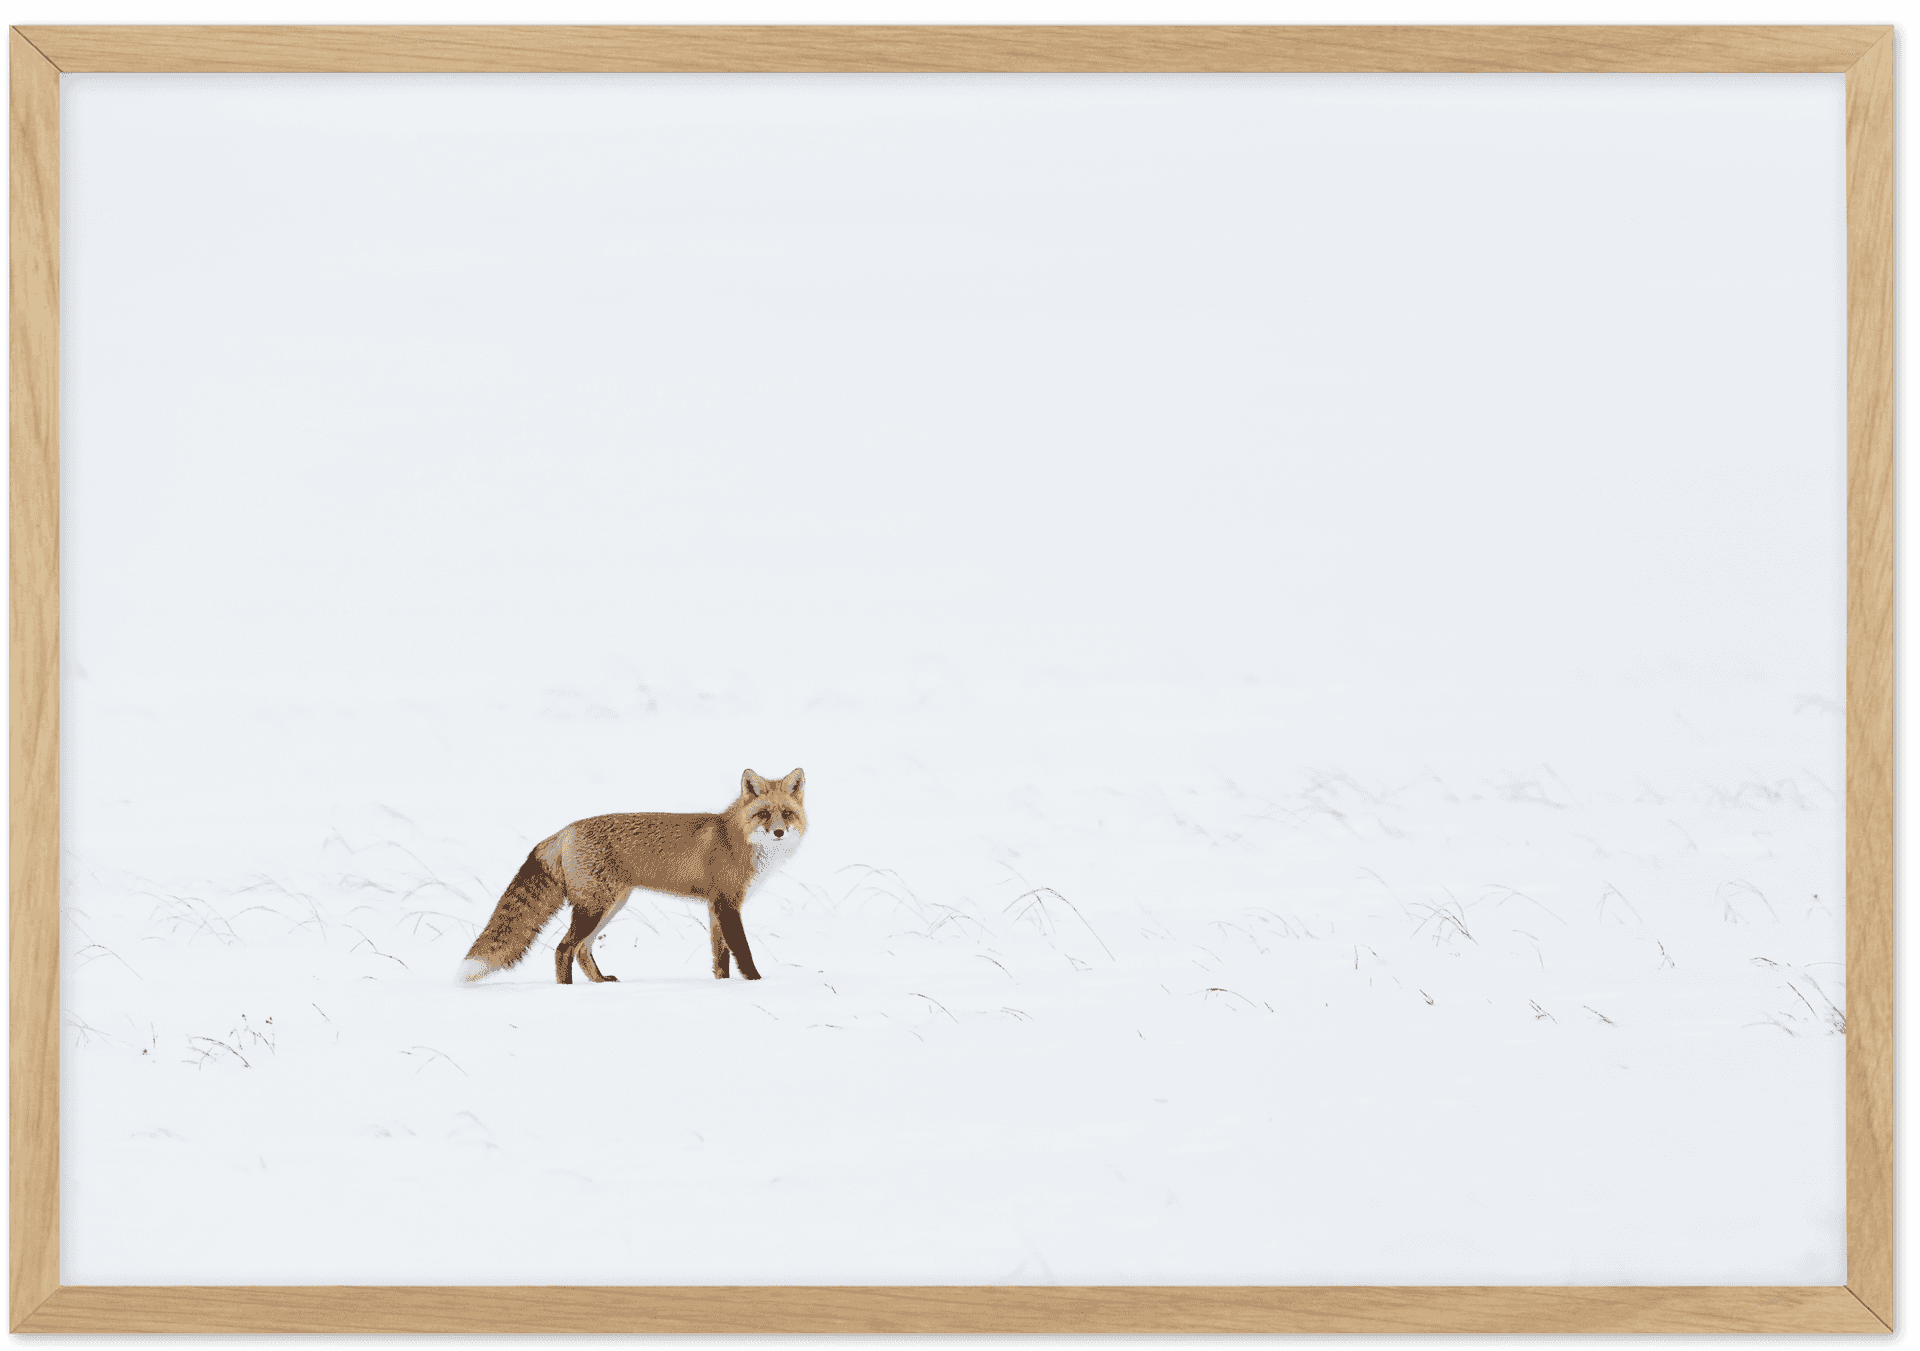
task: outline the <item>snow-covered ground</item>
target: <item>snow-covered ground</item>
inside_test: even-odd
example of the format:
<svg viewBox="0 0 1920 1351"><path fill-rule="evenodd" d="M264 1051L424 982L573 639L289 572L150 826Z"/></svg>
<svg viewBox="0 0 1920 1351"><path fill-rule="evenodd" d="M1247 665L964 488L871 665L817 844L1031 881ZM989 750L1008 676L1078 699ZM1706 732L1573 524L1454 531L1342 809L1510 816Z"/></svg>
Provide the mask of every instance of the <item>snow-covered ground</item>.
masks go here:
<svg viewBox="0 0 1920 1351"><path fill-rule="evenodd" d="M1527 693L1187 681L971 685L931 671L892 702L850 702L803 689L783 708L618 680L483 711L289 706L238 720L210 743L191 714L100 708L70 721L83 753L101 739L143 747L111 795L70 794L65 1067L67 1279L85 1282L1833 1282L1843 1277L1840 1105L1844 987L1835 710L1754 681L1692 699L1670 678ZM547 942L519 969L461 989L450 974L527 847L571 818L616 809L717 809L736 785L739 759L770 775L805 764L812 829L800 856L747 909L762 982L711 980L703 914L641 893L599 941L615 985L554 984ZM198 781L249 784L214 814L175 778L184 762Z"/></svg>

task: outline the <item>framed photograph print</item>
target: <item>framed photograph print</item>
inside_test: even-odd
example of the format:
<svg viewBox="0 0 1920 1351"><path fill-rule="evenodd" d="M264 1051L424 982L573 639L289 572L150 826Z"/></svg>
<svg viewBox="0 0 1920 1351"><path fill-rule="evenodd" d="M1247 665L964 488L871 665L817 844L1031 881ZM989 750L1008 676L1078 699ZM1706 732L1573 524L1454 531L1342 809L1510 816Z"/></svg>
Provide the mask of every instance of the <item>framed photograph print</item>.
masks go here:
<svg viewBox="0 0 1920 1351"><path fill-rule="evenodd" d="M1889 28L393 27L17 27L11 38L11 1328L31 1332L1883 1332L1892 1329L1892 33Z"/></svg>

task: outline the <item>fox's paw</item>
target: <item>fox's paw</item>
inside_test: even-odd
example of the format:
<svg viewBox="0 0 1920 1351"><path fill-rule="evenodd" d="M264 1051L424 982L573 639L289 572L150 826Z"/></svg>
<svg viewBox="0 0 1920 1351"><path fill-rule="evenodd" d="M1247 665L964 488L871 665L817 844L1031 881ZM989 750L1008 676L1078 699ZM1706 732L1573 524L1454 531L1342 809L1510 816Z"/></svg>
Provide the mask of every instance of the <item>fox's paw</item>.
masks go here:
<svg viewBox="0 0 1920 1351"><path fill-rule="evenodd" d="M757 980L761 979L760 975L756 972L742 972L743 979L752 980Z"/></svg>

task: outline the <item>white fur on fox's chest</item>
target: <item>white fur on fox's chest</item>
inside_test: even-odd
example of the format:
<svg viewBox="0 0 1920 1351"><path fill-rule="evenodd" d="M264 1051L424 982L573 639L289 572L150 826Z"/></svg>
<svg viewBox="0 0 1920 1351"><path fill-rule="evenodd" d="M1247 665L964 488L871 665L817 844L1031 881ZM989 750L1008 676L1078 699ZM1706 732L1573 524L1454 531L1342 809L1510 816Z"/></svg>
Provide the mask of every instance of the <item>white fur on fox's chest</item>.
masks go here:
<svg viewBox="0 0 1920 1351"><path fill-rule="evenodd" d="M752 852L752 873L748 888L749 897L763 881L781 868L797 850L803 837L800 832L790 831L783 837L776 838L766 829L757 829L748 837Z"/></svg>

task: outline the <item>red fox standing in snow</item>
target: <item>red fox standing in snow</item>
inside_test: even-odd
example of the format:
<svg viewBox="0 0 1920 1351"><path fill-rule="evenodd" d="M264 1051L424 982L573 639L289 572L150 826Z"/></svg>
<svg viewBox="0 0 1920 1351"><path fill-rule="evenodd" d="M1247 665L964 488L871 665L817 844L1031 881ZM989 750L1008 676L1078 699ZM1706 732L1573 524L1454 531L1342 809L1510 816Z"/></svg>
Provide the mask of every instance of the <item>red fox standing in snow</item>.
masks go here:
<svg viewBox="0 0 1920 1351"><path fill-rule="evenodd" d="M721 813L638 813L601 816L575 822L534 847L506 890L458 971L463 982L475 980L520 962L547 921L568 901L573 905L571 925L555 950L558 983L571 983L574 961L591 982L614 981L600 971L592 953L592 942L637 888L707 901L714 977L728 978L730 953L745 980L759 979L742 926L741 909L753 888L792 857L806 831L802 769L770 781L747 769L736 801Z"/></svg>

